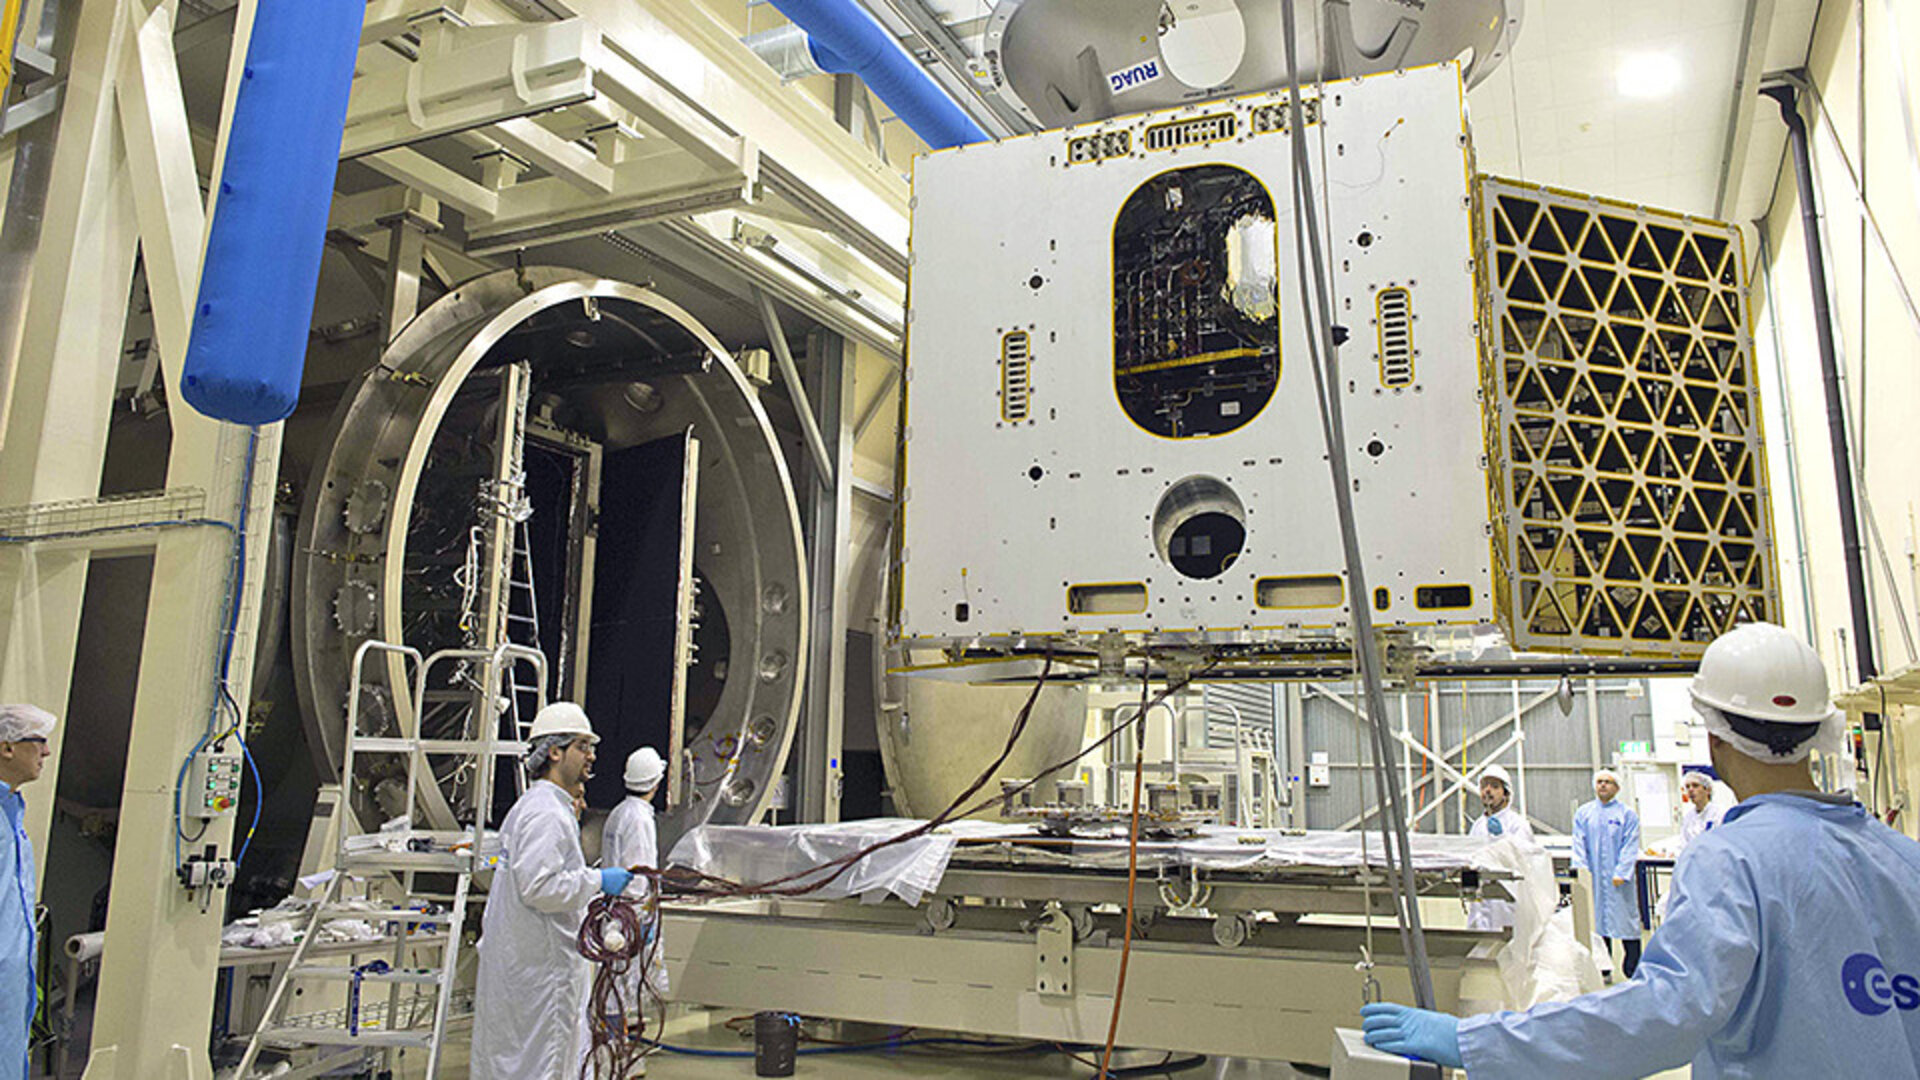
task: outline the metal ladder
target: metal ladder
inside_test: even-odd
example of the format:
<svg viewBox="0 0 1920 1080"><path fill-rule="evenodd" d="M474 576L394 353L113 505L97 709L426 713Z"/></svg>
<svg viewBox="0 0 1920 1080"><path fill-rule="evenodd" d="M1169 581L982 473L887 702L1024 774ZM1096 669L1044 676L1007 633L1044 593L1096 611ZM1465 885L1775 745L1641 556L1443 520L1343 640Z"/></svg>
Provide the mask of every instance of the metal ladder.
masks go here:
<svg viewBox="0 0 1920 1080"><path fill-rule="evenodd" d="M248 1080L264 1047L322 1050L318 1058L277 1078L289 1080L320 1076L377 1053L390 1070L394 1050L426 1049L425 1078L436 1080L455 988L473 873L490 869L496 860L485 851L497 759L524 755L525 742L501 737L498 699L491 692L477 695L482 716L474 739L428 739L413 735L370 737L359 734L358 718L365 658L382 653L394 682L411 684L412 704L424 702L428 672L444 661L480 666L483 687L499 687L504 672L522 662L532 663L538 676L537 695L544 706L545 658L538 650L506 642L494 650L448 649L423 659L416 649L368 640L355 651L347 710L343 775L351 783L358 754L404 755L407 761L406 822L414 822L421 785L436 783L427 755L476 757L471 783L473 819L469 828L449 831L407 830L396 835L402 846L364 848L351 842L351 816L342 825L334 875L308 919L305 932L271 994L262 1021L250 1040L234 1076ZM358 919L397 928L384 967L312 963L308 957L324 925L335 919ZM349 983L348 1008L299 1018L286 1015L292 985L300 981ZM346 888L355 875L374 878L385 873L398 878L408 900L400 905L374 911L346 903ZM407 967L409 951L439 943L414 931L439 924L447 928L437 967ZM417 878L422 874L454 877L453 894L424 892ZM385 1009L360 1001L366 987L387 989ZM448 901L445 911L429 910L428 899Z"/></svg>
<svg viewBox="0 0 1920 1080"><path fill-rule="evenodd" d="M535 650L541 648L538 604L528 525L525 519L516 524L511 568L509 575L506 620L506 638L509 642ZM540 686L527 686L519 680L520 665L510 661L506 672L509 684L508 696L511 720L519 740L528 739L533 719L545 697L545 681L543 673ZM530 711L526 706L529 698L536 702Z"/></svg>

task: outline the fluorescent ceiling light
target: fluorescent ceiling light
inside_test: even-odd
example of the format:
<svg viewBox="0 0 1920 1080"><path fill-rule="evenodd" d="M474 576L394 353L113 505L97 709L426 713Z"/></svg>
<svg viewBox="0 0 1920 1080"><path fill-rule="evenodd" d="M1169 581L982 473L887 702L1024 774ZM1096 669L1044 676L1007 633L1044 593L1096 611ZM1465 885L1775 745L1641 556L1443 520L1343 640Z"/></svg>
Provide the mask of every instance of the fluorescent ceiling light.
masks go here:
<svg viewBox="0 0 1920 1080"><path fill-rule="evenodd" d="M1682 80L1682 70L1679 60L1671 53L1634 53L1624 57L1618 69L1616 79L1617 89L1622 96L1641 98L1657 98L1669 96L1678 88Z"/></svg>

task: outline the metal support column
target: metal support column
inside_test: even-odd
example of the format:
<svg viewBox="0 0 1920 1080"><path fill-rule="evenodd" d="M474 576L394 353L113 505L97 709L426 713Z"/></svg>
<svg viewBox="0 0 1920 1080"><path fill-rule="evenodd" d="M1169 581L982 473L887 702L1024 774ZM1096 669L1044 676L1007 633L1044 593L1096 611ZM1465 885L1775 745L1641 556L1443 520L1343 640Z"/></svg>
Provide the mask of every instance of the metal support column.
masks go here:
<svg viewBox="0 0 1920 1080"><path fill-rule="evenodd" d="M180 387L209 214L201 201L174 55L170 6L149 9L143 0L111 5L93 1L88 9L114 7L123 27L134 32L115 66L122 162L96 158L93 166L123 175L133 192L156 334L171 401L168 483L206 491L211 514L234 524L248 522L235 583L235 533L211 529L161 531L155 541L154 576L130 737L107 927L107 940L135 947L109 946L103 960L88 1079L209 1077L212 1071L204 1037L211 1020L224 894L216 892L210 905L180 889L174 874L181 853L174 809L180 766L211 729L245 721L218 710L223 651L229 649L226 690L235 701L247 702L280 451L279 425L251 431L203 418L185 405ZM211 190L217 192L232 109L253 21L255 2L243 0L238 12ZM195 846L234 858L232 818L209 822Z"/></svg>
<svg viewBox="0 0 1920 1080"><path fill-rule="evenodd" d="M390 230L382 310L386 340L391 342L418 312L427 235L440 231L437 200L422 196L416 200L410 199L408 209L397 215L377 222ZM423 205L417 208L410 204L416 201Z"/></svg>
<svg viewBox="0 0 1920 1080"><path fill-rule="evenodd" d="M810 649L797 766L798 819L804 821L839 821L843 771L842 759L849 593L852 486L852 426L854 359L850 342L823 330L809 339L805 394L796 394L799 409L809 400L819 405L818 430L825 433L825 471L831 485L809 486L807 535L811 581Z"/></svg>
<svg viewBox="0 0 1920 1080"><path fill-rule="evenodd" d="M1287 727L1285 769L1289 782L1288 828L1309 828L1311 823L1308 811L1306 772L1305 706L1300 683L1287 681L1283 689L1284 716Z"/></svg>

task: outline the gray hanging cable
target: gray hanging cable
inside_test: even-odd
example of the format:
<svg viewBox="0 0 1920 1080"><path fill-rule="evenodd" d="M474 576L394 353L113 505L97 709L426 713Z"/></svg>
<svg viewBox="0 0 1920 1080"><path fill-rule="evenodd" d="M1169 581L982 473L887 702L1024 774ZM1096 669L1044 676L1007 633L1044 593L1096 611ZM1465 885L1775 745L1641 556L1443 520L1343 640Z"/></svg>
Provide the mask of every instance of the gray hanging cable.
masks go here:
<svg viewBox="0 0 1920 1080"><path fill-rule="evenodd" d="M1435 1008L1429 960L1421 927L1402 792L1393 771L1396 756L1385 727L1386 709L1367 586L1352 502L1352 482L1347 464L1344 419L1338 399L1339 376L1330 298L1317 214L1313 208L1311 163L1306 145L1298 64L1294 4L1282 4L1283 35L1290 87L1288 102L1293 160L1296 267L1333 487L1335 504L1345 555L1354 634L1353 657L1366 693L1366 722L1375 744L1373 766L1379 791L1385 793L1387 869L1396 882L1398 925L1417 1007ZM1309 254L1311 258L1311 288L1308 279ZM1328 122L1322 101L1322 123Z"/></svg>

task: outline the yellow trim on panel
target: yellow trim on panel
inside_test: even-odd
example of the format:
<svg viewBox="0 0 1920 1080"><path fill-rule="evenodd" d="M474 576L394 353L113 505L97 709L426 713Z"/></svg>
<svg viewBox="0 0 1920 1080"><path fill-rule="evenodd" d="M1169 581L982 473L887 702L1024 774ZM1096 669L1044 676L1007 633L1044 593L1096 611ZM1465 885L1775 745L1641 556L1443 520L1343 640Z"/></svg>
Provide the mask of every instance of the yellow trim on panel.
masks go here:
<svg viewBox="0 0 1920 1080"><path fill-rule="evenodd" d="M1028 330L1015 329L1002 334L1000 351L1001 385L1001 414L1004 422L1015 423L1028 419L1031 413L1033 356L1031 334ZM1022 396L1017 416L1012 408L1015 388L1014 369L1016 364L1022 365L1020 387ZM1016 344L1021 354L1015 355Z"/></svg>
<svg viewBox="0 0 1920 1080"><path fill-rule="evenodd" d="M1334 574L1304 575L1283 575L1257 578L1254 583L1255 607L1262 610L1315 610L1345 606L1347 593L1346 580L1340 575ZM1270 604L1262 601L1263 587L1273 584L1292 583L1321 585L1319 584L1331 582L1338 595L1332 602L1311 604Z"/></svg>
<svg viewBox="0 0 1920 1080"><path fill-rule="evenodd" d="M1395 389L1410 385L1417 379L1414 357L1412 329L1413 319L1410 288L1395 285L1377 290L1375 294L1376 310L1375 317L1379 379L1382 388ZM1388 375L1388 349L1386 340L1387 302L1390 297L1398 297L1402 308L1404 324L1406 378L1404 382L1390 382Z"/></svg>
<svg viewBox="0 0 1920 1080"><path fill-rule="evenodd" d="M1066 589L1066 611L1070 616L1084 618L1142 614L1148 610L1149 596L1145 582L1092 582L1072 585ZM1104 590L1114 590L1117 595L1119 590L1137 590L1140 602L1139 608L1086 612L1076 610L1075 594L1087 590Z"/></svg>

